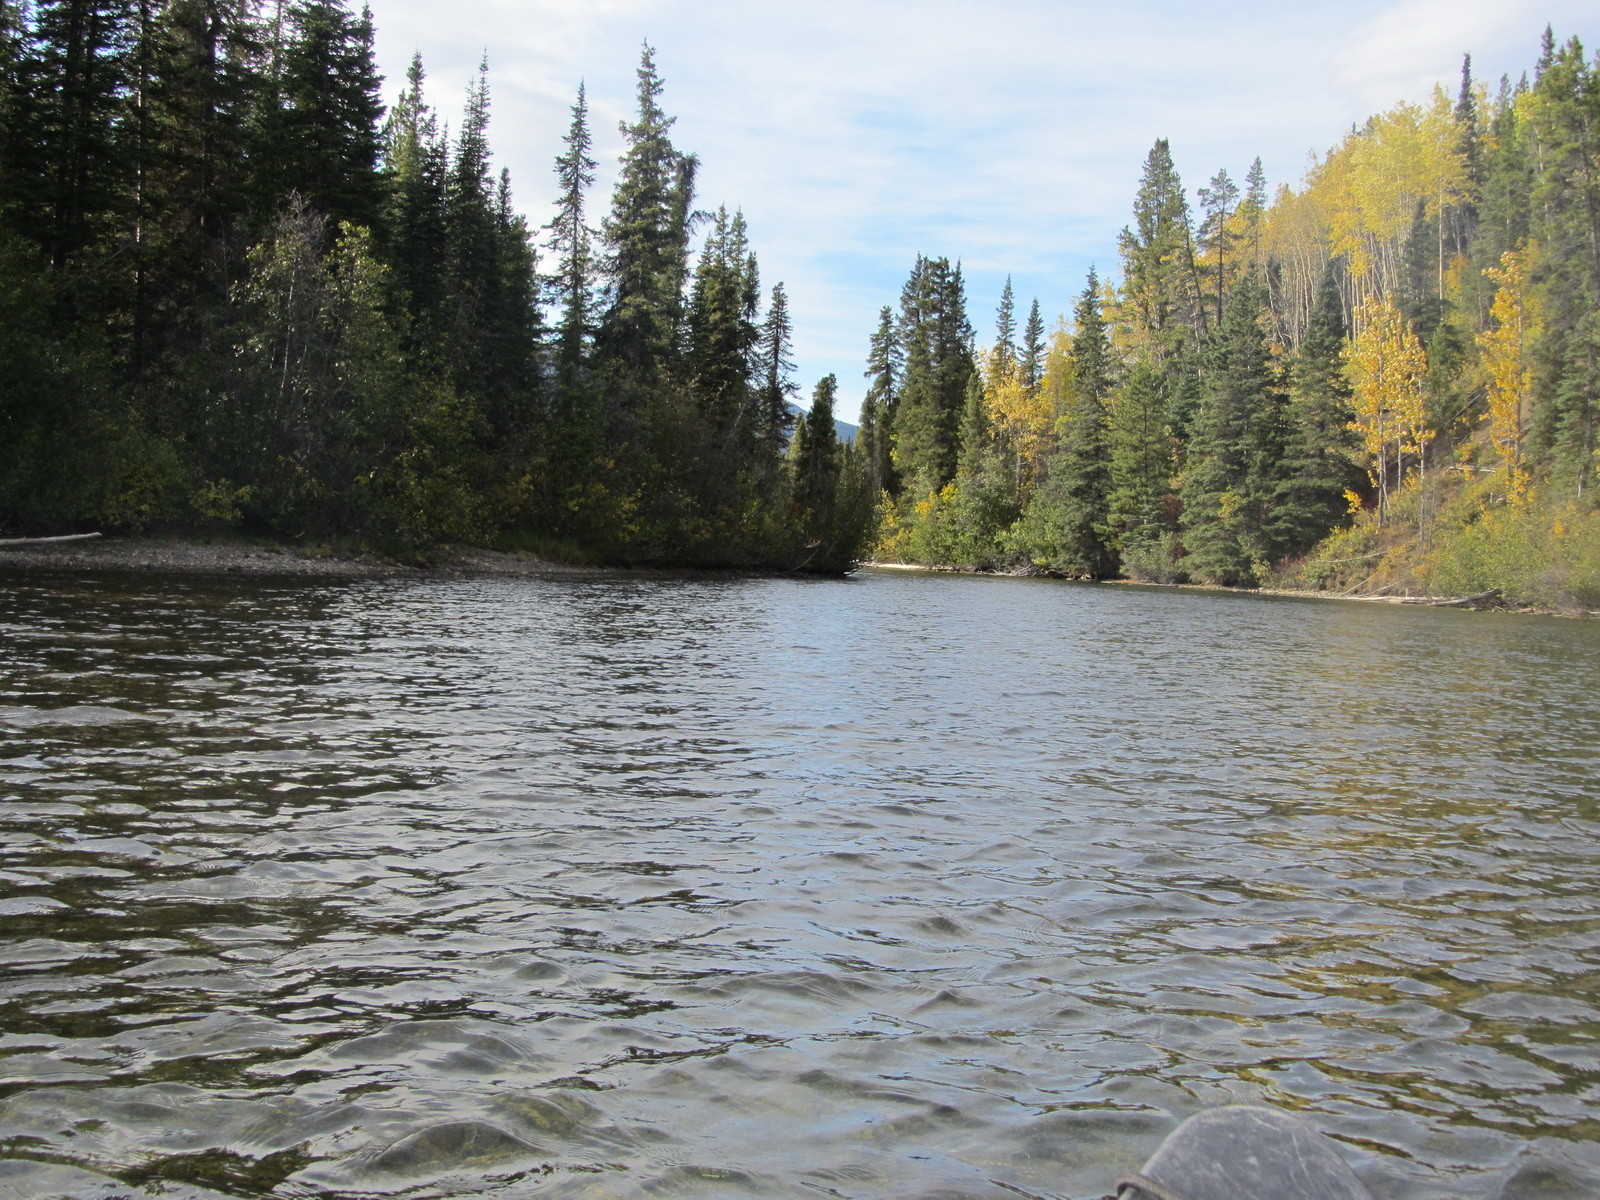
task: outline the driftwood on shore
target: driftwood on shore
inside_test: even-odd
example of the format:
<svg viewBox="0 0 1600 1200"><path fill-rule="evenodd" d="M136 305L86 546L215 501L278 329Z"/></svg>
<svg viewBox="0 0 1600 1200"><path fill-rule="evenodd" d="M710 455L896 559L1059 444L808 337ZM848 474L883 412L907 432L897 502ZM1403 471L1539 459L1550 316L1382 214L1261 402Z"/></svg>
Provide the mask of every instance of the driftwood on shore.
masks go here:
<svg viewBox="0 0 1600 1200"><path fill-rule="evenodd" d="M1476 595L1454 599L1429 601L1433 606L1442 607L1466 607L1479 603L1499 599L1502 594L1500 589L1493 589Z"/></svg>
<svg viewBox="0 0 1600 1200"><path fill-rule="evenodd" d="M97 531L89 533L48 537L20 538L0 539L0 548L23 547L39 546L57 543L80 542L99 538L103 535Z"/></svg>

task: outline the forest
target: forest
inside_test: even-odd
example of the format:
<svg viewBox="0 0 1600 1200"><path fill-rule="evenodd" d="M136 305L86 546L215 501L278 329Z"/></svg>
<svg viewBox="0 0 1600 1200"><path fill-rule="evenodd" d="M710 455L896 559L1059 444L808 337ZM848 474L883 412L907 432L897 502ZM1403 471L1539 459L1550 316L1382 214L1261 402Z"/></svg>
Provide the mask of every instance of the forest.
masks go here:
<svg viewBox="0 0 1600 1200"><path fill-rule="evenodd" d="M876 501L833 425L834 379L821 380L797 422L788 307L781 282L765 291L742 214L696 207L696 157L674 146L652 49L645 45L616 188L605 213L589 211L595 166L586 97L580 86L554 176L555 219L535 230L512 207L509 175L491 170L487 69L453 126L429 105L420 57L391 105L375 66L373 19L336 0L259 4L251 0L0 0L0 528L35 534L81 529L231 531L301 542L344 543L417 558L444 544L499 544L578 560L844 571L871 535Z"/></svg>
<svg viewBox="0 0 1600 1200"><path fill-rule="evenodd" d="M1222 169L1189 201L1166 140L1150 150L1120 247L1120 279L1090 273L1072 314L1047 330L1036 301L1021 319L1008 281L989 348L976 349L959 264L921 257L871 340L859 454L886 503L877 557L949 567L1369 594L1476 595L1555 609L1600 609L1600 505L1596 492L1600 372L1600 64L1547 29L1533 75L1487 88L1463 62L1459 91L1376 114L1315 160L1301 186L1269 192L1259 158L1239 183Z"/></svg>
<svg viewBox="0 0 1600 1200"><path fill-rule="evenodd" d="M781 283L765 288L743 214L697 206L697 157L677 147L648 44L610 206L598 211L587 99L580 86L550 184L555 217L537 229L512 207L509 175L491 169L487 67L453 121L430 107L421 58L386 103L370 17L338 0L47 0L0 3L0 531L229 531L299 542L345 543L421 559L447 544L489 545L581 561L845 571L864 557L953 568L1361 593L1480 594L1551 608L1600 608L1600 64L1547 30L1532 75L1486 87L1464 62L1459 90L1372 116L1315 161L1300 184L1270 190L1258 159L1238 184L1224 168L1189 198L1165 139L1148 152L1113 277L1090 273L1072 313L1047 325L1036 301L1023 316L1007 283L992 342L974 333L960 263L923 255L870 338L860 432L851 444L834 435L835 378L818 381L798 419L788 304Z"/></svg>

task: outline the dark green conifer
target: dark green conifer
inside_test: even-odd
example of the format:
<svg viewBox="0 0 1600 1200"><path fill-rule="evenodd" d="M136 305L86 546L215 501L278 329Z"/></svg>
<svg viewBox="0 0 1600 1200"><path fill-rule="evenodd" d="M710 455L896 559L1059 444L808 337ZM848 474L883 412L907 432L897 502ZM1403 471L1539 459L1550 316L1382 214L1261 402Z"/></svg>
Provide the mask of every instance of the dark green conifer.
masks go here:
<svg viewBox="0 0 1600 1200"><path fill-rule="evenodd" d="M893 422L893 467L905 491L917 497L938 491L955 476L959 451L959 429L969 378L976 370L971 354L972 330L966 314L964 286L959 266L952 267L948 260L919 258L902 294L899 338L905 349L904 381L901 386Z"/></svg>
<svg viewBox="0 0 1600 1200"><path fill-rule="evenodd" d="M374 53L374 34L370 10L352 16L343 0L301 0L288 8L277 31L277 56L261 99L252 159L257 171L255 206L259 216L278 211L291 191L304 197L336 223L347 221L371 229L380 215L385 189L380 172L382 103Z"/></svg>
<svg viewBox="0 0 1600 1200"><path fill-rule="evenodd" d="M1289 434L1277 492L1273 499L1273 538L1284 554L1302 554L1344 521L1348 512L1346 493L1364 486L1364 474L1357 465L1360 449L1351 426L1354 419L1351 388L1345 374L1342 353L1345 336L1342 301L1332 264L1324 274L1318 300L1290 370Z"/></svg>
<svg viewBox="0 0 1600 1200"><path fill-rule="evenodd" d="M996 337L995 350L1002 371L1008 371L1017 361L1016 327L1014 295L1011 276L1007 275L1000 304L997 311Z"/></svg>
<svg viewBox="0 0 1600 1200"><path fill-rule="evenodd" d="M1076 307L1073 343L1074 380L1061 434L1061 447L1051 464L1051 480L1058 507L1059 548L1056 566L1097 580L1116 573L1117 562L1110 517L1112 483L1108 411L1112 380L1112 364L1108 332L1101 310L1099 278L1093 269Z"/></svg>
<svg viewBox="0 0 1600 1200"><path fill-rule="evenodd" d="M795 423L790 404L798 389L793 380L794 367L792 339L793 331L784 284L780 282L773 287L766 317L762 324L755 375L760 386L757 434L761 457L768 467L778 459Z"/></svg>
<svg viewBox="0 0 1600 1200"><path fill-rule="evenodd" d="M1260 287L1250 281L1238 285L1224 310L1224 323L1206 347L1199 404L1194 418L1183 483L1185 570L1202 581L1235 586L1252 586L1280 550L1271 535L1273 519L1272 501L1281 478L1283 446L1283 398L1277 387L1261 322L1265 301Z"/></svg>
<svg viewBox="0 0 1600 1200"><path fill-rule="evenodd" d="M1044 329L1038 301L1036 297L1032 302L1028 318L1024 329L1019 362L1023 385L1031 392L1037 389L1042 378L1045 351L1044 338Z"/></svg>
<svg viewBox="0 0 1600 1200"><path fill-rule="evenodd" d="M437 120L424 95L425 74L420 53L410 63L407 86L389 116L385 132L384 168L391 182L389 213L385 226L387 256L393 265L393 277L408 316L408 347L419 360L437 364L447 361L445 307L448 240L446 200L449 169L448 151Z"/></svg>
<svg viewBox="0 0 1600 1200"><path fill-rule="evenodd" d="M834 412L837 390L837 377L830 374L819 381L814 390L811 405L796 431L794 447L795 502L805 525L812 530L819 530L831 520L840 481L841 457Z"/></svg>
<svg viewBox="0 0 1600 1200"><path fill-rule="evenodd" d="M895 493L896 483L893 471L892 441L900 386L903 373L904 358L892 309L885 305L880 311L879 325L871 339L865 376L869 382L862 408L862 419L857 441L870 488L874 494L883 491Z"/></svg>
<svg viewBox="0 0 1600 1200"><path fill-rule="evenodd" d="M563 151L554 164L559 186L555 217L546 228L549 234L548 248L555 258L555 269L549 280L560 314L555 336L556 390L569 404L588 356L593 324L593 297L592 236L585 213L587 191L594 181L595 162L589 155L592 146L585 87L580 83Z"/></svg>
<svg viewBox="0 0 1600 1200"><path fill-rule="evenodd" d="M601 229L606 250L607 304L598 335L598 349L608 375L610 397L626 411L657 392L675 356L694 174L693 161L678 153L668 137L673 122L658 105L663 86L656 69L653 49L646 43L638 70L638 113L634 121L621 127L626 142L612 207Z"/></svg>
<svg viewBox="0 0 1600 1200"><path fill-rule="evenodd" d="M1108 505L1110 525L1117 533L1118 544L1124 548L1149 542L1170 528L1168 500L1172 493L1175 448L1169 424L1165 377L1145 358L1136 359L1118 391L1112 407L1110 442L1112 489Z"/></svg>

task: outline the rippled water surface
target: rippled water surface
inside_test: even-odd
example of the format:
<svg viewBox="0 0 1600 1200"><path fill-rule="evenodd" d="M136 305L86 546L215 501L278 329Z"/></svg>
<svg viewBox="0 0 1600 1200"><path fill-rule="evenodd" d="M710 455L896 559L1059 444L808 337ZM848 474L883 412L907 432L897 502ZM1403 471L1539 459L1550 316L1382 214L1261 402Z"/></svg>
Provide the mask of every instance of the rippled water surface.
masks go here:
<svg viewBox="0 0 1600 1200"><path fill-rule="evenodd" d="M1186 1115L1219 1102L1263 1101L1301 1111L1336 1138L1379 1197L1559 1198L1600 1195L1600 624L1030 581L871 573L845 582L612 576L305 585L231 580L0 575L0 1197L72 1196L1099 1197Z"/></svg>

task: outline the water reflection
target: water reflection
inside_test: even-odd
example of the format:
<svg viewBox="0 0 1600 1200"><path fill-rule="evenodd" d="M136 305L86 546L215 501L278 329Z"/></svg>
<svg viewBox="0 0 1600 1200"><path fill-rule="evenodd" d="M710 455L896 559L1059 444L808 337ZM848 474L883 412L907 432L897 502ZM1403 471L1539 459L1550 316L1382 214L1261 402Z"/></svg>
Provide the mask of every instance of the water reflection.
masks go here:
<svg viewBox="0 0 1600 1200"><path fill-rule="evenodd" d="M1258 1099L1298 1109L1337 1136L1380 1196L1566 1197L1598 1191L1596 921L1600 628L1568 622L1014 581L873 574L850 582L620 578L298 586L246 581L9 577L0 593L0 1196L611 1196L1098 1197L1186 1114L1213 1103Z"/></svg>

